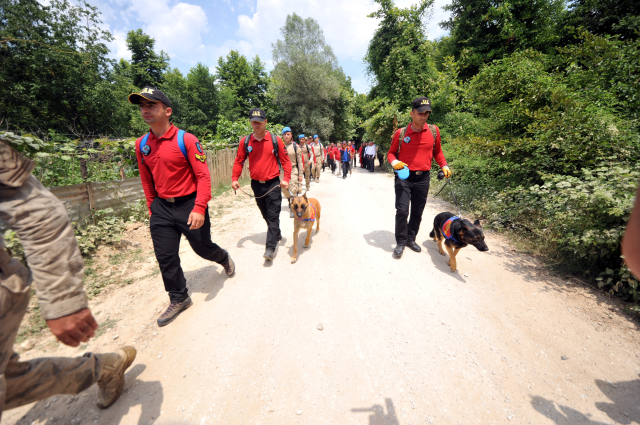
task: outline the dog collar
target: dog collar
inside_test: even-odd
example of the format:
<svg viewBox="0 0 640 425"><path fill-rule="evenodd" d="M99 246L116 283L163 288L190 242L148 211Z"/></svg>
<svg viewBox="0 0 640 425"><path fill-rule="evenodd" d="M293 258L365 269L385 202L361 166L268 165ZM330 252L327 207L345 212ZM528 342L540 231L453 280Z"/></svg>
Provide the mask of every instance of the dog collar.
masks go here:
<svg viewBox="0 0 640 425"><path fill-rule="evenodd" d="M442 233L446 239L454 240L456 242L460 242L454 238L451 232L451 226L454 221L460 219L459 217L454 216L449 219L443 224L442 229Z"/></svg>
<svg viewBox="0 0 640 425"><path fill-rule="evenodd" d="M312 208L312 212L311 217L306 219L302 219L298 218L298 221L315 221L316 212L314 207L313 204L309 204Z"/></svg>

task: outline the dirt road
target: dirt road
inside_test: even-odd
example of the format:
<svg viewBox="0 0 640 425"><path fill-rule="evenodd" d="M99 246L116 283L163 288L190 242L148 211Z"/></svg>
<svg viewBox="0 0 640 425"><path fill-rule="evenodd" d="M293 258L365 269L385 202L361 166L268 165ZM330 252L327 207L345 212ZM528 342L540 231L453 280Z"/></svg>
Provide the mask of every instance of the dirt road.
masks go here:
<svg viewBox="0 0 640 425"><path fill-rule="evenodd" d="M273 263L263 262L266 226L252 200L231 195L214 200L214 240L230 251L237 264L237 276L227 280L221 267L199 260L184 241L180 251L195 305L170 326L157 328L154 320L167 301L158 275L141 279L156 262L150 255L139 268L118 270L139 280L91 302L99 319L115 326L82 350L48 344L48 355L78 355L84 350L102 351L130 342L139 348L138 357L127 376L126 391L115 405L104 412L95 408L95 387L77 397L59 397L5 413L5 423L29 424L371 424L573 424L640 423L640 397L638 327L622 313L619 304L575 282L552 276L533 257L515 252L499 235L487 233L488 253L466 247L458 256L458 273L452 273L428 235L435 214L451 208L437 200L429 200L417 240L424 250L418 254L406 249L403 259L393 260L394 200L392 176L356 170L346 181L325 172L309 193L322 203L321 233L313 236L310 250L302 250L297 264L290 264L293 226L283 202L281 225L284 237ZM39 347L25 353L25 357L42 356Z"/></svg>

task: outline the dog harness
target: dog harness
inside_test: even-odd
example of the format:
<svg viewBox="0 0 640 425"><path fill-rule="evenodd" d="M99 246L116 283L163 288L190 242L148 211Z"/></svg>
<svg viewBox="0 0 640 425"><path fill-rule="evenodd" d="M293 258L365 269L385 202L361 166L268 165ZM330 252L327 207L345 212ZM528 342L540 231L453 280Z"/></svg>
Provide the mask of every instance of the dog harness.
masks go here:
<svg viewBox="0 0 640 425"><path fill-rule="evenodd" d="M312 210L311 217L306 219L302 219L298 218L298 221L315 221L316 211L314 206L312 205L314 204L309 204L312 208Z"/></svg>
<svg viewBox="0 0 640 425"><path fill-rule="evenodd" d="M456 242L460 242L454 238L451 232L451 227L454 221L460 219L459 217L454 216L449 219L443 224L442 229L442 233L446 239L453 240Z"/></svg>

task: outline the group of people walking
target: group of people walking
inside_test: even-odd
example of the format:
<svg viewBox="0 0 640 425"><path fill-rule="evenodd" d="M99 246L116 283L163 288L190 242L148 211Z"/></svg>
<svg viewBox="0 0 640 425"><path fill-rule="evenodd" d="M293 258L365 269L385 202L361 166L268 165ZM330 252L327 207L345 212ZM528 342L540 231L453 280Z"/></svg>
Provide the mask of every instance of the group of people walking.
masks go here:
<svg viewBox="0 0 640 425"><path fill-rule="evenodd" d="M31 271L10 256L0 233L0 394L0 412L58 394L77 394L93 384L98 383L98 407L107 408L117 400L124 386L124 374L136 357L136 348L126 346L107 354L88 353L78 358L45 358L22 362L12 349L20 324L29 303L31 281L35 283L43 316L52 332L62 343L75 347L93 337L98 326L89 309L82 283L83 263L64 205L41 185L30 173L36 165L0 139L0 218L19 234ZM163 92L153 87L146 87L138 93L130 94L129 102L138 105L142 118L151 130L136 141L135 151L150 217L150 233L169 304L157 320L158 326L166 326L192 305L179 256L180 238L184 235L196 254L203 259L220 264L229 278L235 276L236 266L229 253L211 240L211 225L207 205L211 197L211 183L204 150L196 137L177 128L169 121L172 114L171 102ZM263 110L255 108L248 113L253 132L241 139L232 172L232 189L240 189L239 179L244 163L248 158L251 183L257 205L267 225L265 260L272 261L282 236L279 219L283 193L288 200L302 192L303 178L309 191L311 180L320 182L320 169L327 165L345 179L355 165L356 153L353 143L330 144L325 148L316 134L313 139L301 134L295 144L290 127L285 127L280 136L266 131L267 118ZM420 97L413 101L410 125L394 133L388 159L394 169L410 168L410 175L405 181L395 177L395 257L400 259L406 246L415 251L421 251L416 239L428 193L431 162L433 157L449 179L451 175L441 148L440 133L426 124L432 107L428 98ZM361 161L371 172L377 151L372 142L359 149Z"/></svg>

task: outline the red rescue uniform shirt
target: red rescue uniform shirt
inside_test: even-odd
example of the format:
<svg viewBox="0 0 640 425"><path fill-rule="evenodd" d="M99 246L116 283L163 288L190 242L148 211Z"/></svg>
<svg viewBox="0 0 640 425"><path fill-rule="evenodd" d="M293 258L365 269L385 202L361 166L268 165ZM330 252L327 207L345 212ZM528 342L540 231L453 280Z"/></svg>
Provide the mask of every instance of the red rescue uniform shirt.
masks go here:
<svg viewBox="0 0 640 425"><path fill-rule="evenodd" d="M178 129L172 124L168 131L158 139L150 130L146 145L149 147L148 155L144 155L140 150L140 142L144 136L137 139L135 147L142 185L144 190L150 215L151 215L150 204L158 197L165 199L184 196L197 192L195 203L192 211L204 215L208 202L211 198L211 186L209 170L205 162L205 155L196 137L188 132L184 136L184 141L187 152L188 162L179 147L177 137Z"/></svg>
<svg viewBox="0 0 640 425"><path fill-rule="evenodd" d="M232 174L232 181L237 181L242 172L243 164L248 156L249 162L249 169L251 178L260 181L267 181L275 178L280 175L280 171L273 150L272 138L270 133L266 131L264 139L257 141L252 133L248 145L249 153L245 149L244 138L240 143L235 161L234 162ZM284 143L280 137L276 136L277 140L278 152L279 159L284 171L283 181L289 182L291 175L292 166L289 157L284 148Z"/></svg>
<svg viewBox="0 0 640 425"><path fill-rule="evenodd" d="M411 171L426 171L431 169L432 159L433 157L441 168L447 165L447 163L441 148L440 132L436 126L437 134L434 147L433 134L426 123L421 131L414 132L410 124L406 131L403 141L398 141L401 129L397 130L393 137L391 146L387 156L390 164L396 159L406 164ZM399 143L402 143L399 156L397 156Z"/></svg>

